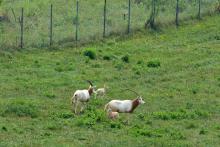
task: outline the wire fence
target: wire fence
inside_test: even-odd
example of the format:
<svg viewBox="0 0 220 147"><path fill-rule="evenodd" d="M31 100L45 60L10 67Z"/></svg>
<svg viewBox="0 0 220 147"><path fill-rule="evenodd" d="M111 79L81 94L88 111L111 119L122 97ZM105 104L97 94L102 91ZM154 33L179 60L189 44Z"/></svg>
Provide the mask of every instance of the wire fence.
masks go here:
<svg viewBox="0 0 220 147"><path fill-rule="evenodd" d="M219 0L110 0L93 0L89 1L83 0L79 1L75 0L23 0L16 1L14 0L2 2L2 11L0 8L0 45L1 49L13 48L36 47L44 47L66 43L72 43L74 44L88 42L92 40L98 40L103 38L112 34L127 34L142 28L147 25L146 21L158 25L168 25L172 23L178 26L182 20L189 19L200 18L208 14L213 14L219 7Z"/></svg>

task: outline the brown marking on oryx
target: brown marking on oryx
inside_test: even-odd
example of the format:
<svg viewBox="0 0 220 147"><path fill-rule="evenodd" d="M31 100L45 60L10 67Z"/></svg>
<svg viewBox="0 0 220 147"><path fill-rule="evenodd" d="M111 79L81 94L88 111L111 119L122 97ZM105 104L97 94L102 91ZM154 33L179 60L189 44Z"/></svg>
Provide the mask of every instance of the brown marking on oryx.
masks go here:
<svg viewBox="0 0 220 147"><path fill-rule="evenodd" d="M88 90L90 97L92 95L94 90L92 90L94 89L90 86Z"/></svg>
<svg viewBox="0 0 220 147"><path fill-rule="evenodd" d="M132 113L139 104L140 104L138 98L132 101L132 106L130 111L128 111L128 113Z"/></svg>

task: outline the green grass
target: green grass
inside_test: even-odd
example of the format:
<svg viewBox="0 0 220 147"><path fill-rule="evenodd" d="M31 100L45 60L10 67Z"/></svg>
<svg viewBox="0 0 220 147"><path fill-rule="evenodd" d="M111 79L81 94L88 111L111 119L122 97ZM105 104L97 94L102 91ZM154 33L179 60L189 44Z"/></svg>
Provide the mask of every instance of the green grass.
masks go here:
<svg viewBox="0 0 220 147"><path fill-rule="evenodd" d="M4 0L0 9L0 16L3 15L10 21L0 22L0 42L1 48L7 49L19 47L20 29L18 19L21 15L21 8L24 7L24 41L25 47L36 47L41 48L49 45L49 32L50 10L50 4L53 4L53 40L56 45L67 43L74 46L75 35L76 15L76 0L18 0L8 1L10 0ZM79 39L81 43L84 43L90 41L102 39L103 31L103 10L104 0L83 0L79 2ZM128 19L127 15L128 7L128 0L112 0L107 2L107 8L106 35L109 36L116 33L119 35L127 33L127 25ZM137 0L131 0L131 26L132 32L143 29L146 21L150 17L151 9L151 0L140 0L140 4L134 2ZM159 7L156 23L162 26L168 26L175 23L176 0L158 0L157 6ZM194 0L180 0L180 21L187 19L197 18L198 13L198 1ZM201 15L213 14L219 4L218 0L202 0L201 9ZM124 14L126 14L125 20L124 18Z"/></svg>
<svg viewBox="0 0 220 147"><path fill-rule="evenodd" d="M35 49L10 52L0 51L0 58L0 146L122 146L218 146L220 142L220 95L219 91L220 85L220 35L219 14L212 17L206 17L202 21L185 24L177 30L172 27L156 32L152 31L144 33L138 33L126 39L118 38L112 38L96 44L92 44L81 48L65 48L54 50ZM110 88L106 98L100 99L93 99L88 103L84 113L78 116L72 113L70 100L75 90L89 87L83 79L90 79L99 87L106 83ZM105 104L112 99L131 99L136 96L131 93L121 89L128 88L136 90L142 95L146 103L135 110L133 114L121 114L119 119L115 121L109 121L103 110ZM91 50L97 56L93 61L84 55L84 50ZM125 56L129 57L128 63L122 60ZM105 60L107 56L109 60Z"/></svg>

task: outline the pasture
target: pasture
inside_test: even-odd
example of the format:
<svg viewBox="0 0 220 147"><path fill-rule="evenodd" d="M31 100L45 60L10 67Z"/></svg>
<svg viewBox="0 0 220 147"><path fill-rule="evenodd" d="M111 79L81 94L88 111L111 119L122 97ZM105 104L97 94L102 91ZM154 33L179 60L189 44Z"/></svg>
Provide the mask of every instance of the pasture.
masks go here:
<svg viewBox="0 0 220 147"><path fill-rule="evenodd" d="M205 17L200 21L187 21L178 29L170 27L156 31L138 32L124 39L115 37L79 48L36 49L8 52L0 50L0 146L133 146L202 146L218 146L220 142L220 52L220 18L218 14L209 17ZM92 80L97 87L102 87L105 83L110 87L106 96L102 99L91 99L83 113L79 115L74 115L71 110L71 97L76 89L89 88L84 79ZM132 99L136 96L128 91L121 91L125 88L130 88L141 94L146 103L138 107L133 114L121 114L119 119L112 121L107 118L103 106L112 99ZM86 56L85 52L90 52L90 58Z"/></svg>

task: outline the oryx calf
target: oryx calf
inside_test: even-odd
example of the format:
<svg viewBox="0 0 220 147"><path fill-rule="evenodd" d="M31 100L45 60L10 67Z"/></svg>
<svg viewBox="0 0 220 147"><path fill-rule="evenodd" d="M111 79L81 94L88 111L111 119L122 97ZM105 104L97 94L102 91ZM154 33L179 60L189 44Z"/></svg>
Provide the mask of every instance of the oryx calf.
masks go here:
<svg viewBox="0 0 220 147"><path fill-rule="evenodd" d="M98 95L99 96L104 97L106 93L107 89L107 85L106 87L105 83L103 88L99 88L94 92L95 96L96 99Z"/></svg>

